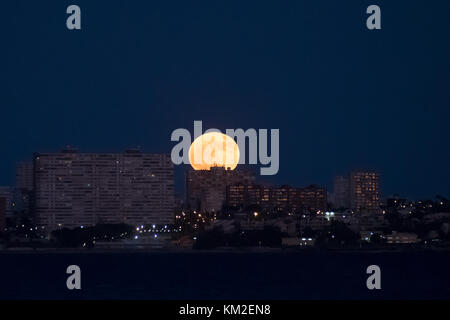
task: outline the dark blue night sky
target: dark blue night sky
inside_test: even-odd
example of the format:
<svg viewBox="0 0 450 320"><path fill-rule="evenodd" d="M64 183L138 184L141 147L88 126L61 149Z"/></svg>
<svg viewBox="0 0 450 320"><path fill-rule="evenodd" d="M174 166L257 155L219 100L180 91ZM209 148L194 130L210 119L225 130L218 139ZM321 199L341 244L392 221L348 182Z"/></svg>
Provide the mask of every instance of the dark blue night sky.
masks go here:
<svg viewBox="0 0 450 320"><path fill-rule="evenodd" d="M203 120L205 128L280 128L280 172L269 181L302 186L314 183L331 187L332 177L354 168L377 169L382 175L383 195L397 193L415 198L432 197L439 194L450 197L450 129L448 125L450 114L450 1L188 1L60 1L30 1L8 0L1 3L0 92L0 186L14 183L14 166L17 161L29 160L33 151L57 151L69 144L83 151L121 151L131 146L141 146L145 152L169 152L174 144L170 140L171 131L181 127L192 130L194 120ZM365 28L366 7L377 3L382 9L382 30L370 31ZM69 31L66 27L66 9L69 4L78 4L82 11L82 31ZM177 190L184 188L179 177Z"/></svg>

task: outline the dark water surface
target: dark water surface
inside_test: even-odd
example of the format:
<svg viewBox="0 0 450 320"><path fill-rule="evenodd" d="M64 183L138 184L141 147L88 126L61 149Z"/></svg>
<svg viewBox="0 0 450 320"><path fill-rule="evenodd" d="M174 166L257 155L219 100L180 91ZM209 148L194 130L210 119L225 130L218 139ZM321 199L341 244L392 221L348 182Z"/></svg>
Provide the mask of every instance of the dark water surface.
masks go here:
<svg viewBox="0 0 450 320"><path fill-rule="evenodd" d="M450 252L283 252L262 253L240 252L178 252L82 253L0 253L0 299L450 299ZM66 288L66 267L73 264L80 266L82 273L82 289L71 291ZM367 290L366 285L366 267L373 264L381 267L381 290Z"/></svg>

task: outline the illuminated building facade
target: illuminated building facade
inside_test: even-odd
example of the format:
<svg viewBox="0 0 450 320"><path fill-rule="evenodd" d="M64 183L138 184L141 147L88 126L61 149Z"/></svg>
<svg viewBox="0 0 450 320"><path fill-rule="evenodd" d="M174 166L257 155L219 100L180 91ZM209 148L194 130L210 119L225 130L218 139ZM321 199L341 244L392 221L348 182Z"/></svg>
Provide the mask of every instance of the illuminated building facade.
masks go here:
<svg viewBox="0 0 450 320"><path fill-rule="evenodd" d="M35 209L37 224L52 229L60 227L74 227L92 225L99 223L125 223L130 225L167 224L173 223L174 196L174 187L173 166L170 156L166 154L145 154L137 150L129 150L124 153L79 153L75 150L68 149L58 153L35 153L34 159Z"/></svg>
<svg viewBox="0 0 450 320"><path fill-rule="evenodd" d="M313 185L303 188L294 188L294 195L290 195L290 206L295 210L307 210L312 212L323 211L327 210L327 192L326 188Z"/></svg>
<svg viewBox="0 0 450 320"><path fill-rule="evenodd" d="M357 210L378 211L380 206L379 176L379 174L375 172L371 171L355 171L350 173L349 182L350 204L351 209Z"/></svg>
<svg viewBox="0 0 450 320"><path fill-rule="evenodd" d="M260 206L264 210L301 212L304 211L312 211L310 212L325 211L327 208L327 192L325 188L312 185L305 188L296 188L285 185L278 187L272 187L261 185L254 185L236 184L227 187L227 205L233 207L244 207L254 205Z"/></svg>
<svg viewBox="0 0 450 320"><path fill-rule="evenodd" d="M353 171L346 176L337 176L334 180L334 189L332 201L335 208L349 208L357 212L362 211L370 212L379 211L380 203L380 184L379 186L380 177L378 173L373 171Z"/></svg>
<svg viewBox="0 0 450 320"><path fill-rule="evenodd" d="M186 174L186 203L193 209L207 212L220 211L225 203L227 186L239 183L252 184L255 178L253 173L251 171L238 169L230 170L218 166L214 167L211 167L210 170L188 170Z"/></svg>

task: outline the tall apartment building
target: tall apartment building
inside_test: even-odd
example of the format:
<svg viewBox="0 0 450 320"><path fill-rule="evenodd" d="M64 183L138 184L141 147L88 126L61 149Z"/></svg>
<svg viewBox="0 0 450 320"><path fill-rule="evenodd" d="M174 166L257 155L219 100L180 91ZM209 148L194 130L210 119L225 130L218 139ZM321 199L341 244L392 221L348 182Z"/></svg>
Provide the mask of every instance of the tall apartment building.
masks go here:
<svg viewBox="0 0 450 320"><path fill-rule="evenodd" d="M342 207L349 208L356 211L379 211L380 201L379 174L373 171L353 171L346 176L337 176L334 180L334 186L333 203L336 208Z"/></svg>
<svg viewBox="0 0 450 320"><path fill-rule="evenodd" d="M250 171L237 169L233 170L229 170L223 167L211 167L210 170L193 170L189 169L186 174L186 203L193 209L210 212L215 211L220 211L226 200L226 188L230 185L240 183L249 184L253 183L255 178L253 173Z"/></svg>
<svg viewBox="0 0 450 320"><path fill-rule="evenodd" d="M379 210L380 204L379 174L375 172L369 171L354 171L350 173L349 183L350 197L350 207L355 210L360 210L375 211Z"/></svg>
<svg viewBox="0 0 450 320"><path fill-rule="evenodd" d="M34 185L33 170L33 162L21 162L16 165L16 184L14 194L15 209L18 214L20 214L16 217L20 218L19 215L24 217L31 218L30 211L31 213L33 194Z"/></svg>
<svg viewBox="0 0 450 320"><path fill-rule="evenodd" d="M75 150L65 150L58 153L34 153L34 160L35 212L38 225L46 226L50 230L60 227L74 227L92 225L99 223L124 223L132 225L165 224L173 224L174 194L174 185L173 166L170 156L166 154L145 154L137 150L129 150L124 153L80 153Z"/></svg>
<svg viewBox="0 0 450 320"><path fill-rule="evenodd" d="M6 218L7 202L5 197L1 197L0 195L0 231L1 233L4 229L6 225Z"/></svg>
<svg viewBox="0 0 450 320"><path fill-rule="evenodd" d="M33 189L33 163L31 162L21 162L16 165L16 188L19 189L27 191L32 191Z"/></svg>
<svg viewBox="0 0 450 320"><path fill-rule="evenodd" d="M13 200L14 196L14 189L11 187L6 186L2 186L1 188L0 186L0 198L3 198L5 202L5 218L12 218L13 216L13 209L14 205L15 205Z"/></svg>
<svg viewBox="0 0 450 320"><path fill-rule="evenodd" d="M227 196L226 200L227 205L234 207L244 207L252 205L259 205L263 210L274 211L286 211L295 212L312 211L310 212L325 211L327 208L327 192L325 188L320 187L313 185L303 188L296 188L286 185L278 187L272 187L261 185L254 185L236 184L227 187Z"/></svg>
<svg viewBox="0 0 450 320"><path fill-rule="evenodd" d="M333 191L333 203L336 208L349 208L350 206L350 198L349 177L347 176L337 176L334 178Z"/></svg>

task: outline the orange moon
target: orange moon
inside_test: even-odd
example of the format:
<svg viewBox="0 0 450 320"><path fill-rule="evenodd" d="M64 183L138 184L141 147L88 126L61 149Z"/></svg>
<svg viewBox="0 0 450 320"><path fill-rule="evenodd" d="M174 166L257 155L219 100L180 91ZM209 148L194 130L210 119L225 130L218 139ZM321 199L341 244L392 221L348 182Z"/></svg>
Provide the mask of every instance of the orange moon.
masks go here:
<svg viewBox="0 0 450 320"><path fill-rule="evenodd" d="M228 168L232 170L235 169L239 161L240 154L238 144L229 136L219 132L209 132L200 136L194 140L189 149L189 161L194 170L209 170L212 166L216 166Z"/></svg>

